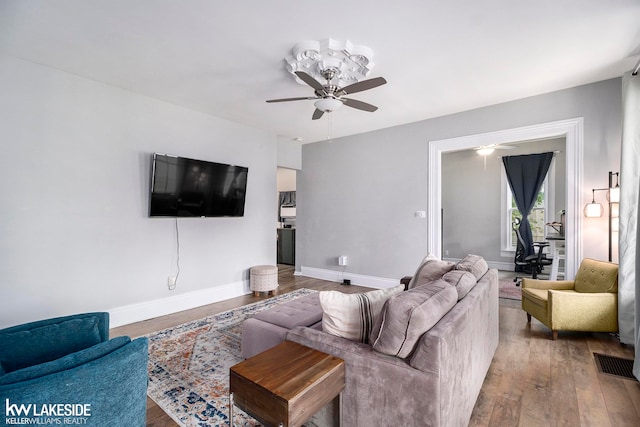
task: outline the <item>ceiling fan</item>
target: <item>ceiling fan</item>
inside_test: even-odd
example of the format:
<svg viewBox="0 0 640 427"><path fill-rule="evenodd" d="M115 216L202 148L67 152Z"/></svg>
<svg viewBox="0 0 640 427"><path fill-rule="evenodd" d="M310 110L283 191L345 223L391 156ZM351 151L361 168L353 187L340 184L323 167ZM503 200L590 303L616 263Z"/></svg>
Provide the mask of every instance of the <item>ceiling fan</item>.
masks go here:
<svg viewBox="0 0 640 427"><path fill-rule="evenodd" d="M339 69L334 67L328 67L321 72L323 78L327 80L327 84L323 85L310 75L302 71L296 71L295 74L315 91L315 97L299 97L267 100L268 103L304 100L317 100L314 104L316 108L312 116L313 120L320 119L326 111L328 113L339 109L343 104L353 108L370 112L376 111L379 107L357 100L343 97L346 95L374 88L386 84L386 80L382 77L378 77L358 82L352 84L341 88L331 84L332 79L339 74Z"/></svg>

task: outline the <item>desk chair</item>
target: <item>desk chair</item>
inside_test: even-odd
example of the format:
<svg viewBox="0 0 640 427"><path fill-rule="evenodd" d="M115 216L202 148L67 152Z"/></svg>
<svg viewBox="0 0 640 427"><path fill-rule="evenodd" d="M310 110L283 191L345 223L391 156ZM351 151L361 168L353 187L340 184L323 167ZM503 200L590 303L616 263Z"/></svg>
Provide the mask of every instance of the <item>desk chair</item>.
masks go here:
<svg viewBox="0 0 640 427"><path fill-rule="evenodd" d="M545 265L552 265L552 260L548 258L544 252L544 249L549 246L549 242L537 242L533 243L534 250L533 254L525 257L525 242L520 232L519 227L521 220L516 217L512 224L512 227L516 235L517 239L516 251L514 259L514 264L522 268L525 273L531 274L531 278L537 279L538 274L542 272ZM522 277L517 277L513 279L519 286Z"/></svg>

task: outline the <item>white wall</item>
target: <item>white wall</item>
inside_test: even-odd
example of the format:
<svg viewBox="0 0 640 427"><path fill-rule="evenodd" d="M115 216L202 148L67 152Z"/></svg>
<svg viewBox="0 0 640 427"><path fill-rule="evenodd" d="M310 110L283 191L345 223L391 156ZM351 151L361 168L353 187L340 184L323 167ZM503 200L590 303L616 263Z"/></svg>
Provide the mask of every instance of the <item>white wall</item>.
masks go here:
<svg viewBox="0 0 640 427"><path fill-rule="evenodd" d="M275 232L277 139L273 135L42 66L7 57L0 57L0 137L2 144L0 168L0 327L48 317L87 311L112 311L112 326L247 293L248 268L256 264L275 263ZM179 219L180 253L180 273L176 290L168 291L167 276L176 274L176 233L174 219L148 218L148 198L151 158L153 151L218 162L238 164L249 168L245 217L239 218Z"/></svg>
<svg viewBox="0 0 640 427"><path fill-rule="evenodd" d="M350 256L346 273L395 280L412 273L427 251L427 221L414 216L416 210L427 210L427 156L428 142L580 117L584 118L584 166L582 187L583 203L591 198L591 188L601 188L607 185L607 172L619 170L621 122L621 79L613 79L597 83L364 134L303 146L303 167L298 176L297 236L299 249L295 268L304 273L305 268L342 272L335 259L340 255ZM583 221L583 256L607 260L607 218ZM459 188L460 197L471 196L466 188Z"/></svg>

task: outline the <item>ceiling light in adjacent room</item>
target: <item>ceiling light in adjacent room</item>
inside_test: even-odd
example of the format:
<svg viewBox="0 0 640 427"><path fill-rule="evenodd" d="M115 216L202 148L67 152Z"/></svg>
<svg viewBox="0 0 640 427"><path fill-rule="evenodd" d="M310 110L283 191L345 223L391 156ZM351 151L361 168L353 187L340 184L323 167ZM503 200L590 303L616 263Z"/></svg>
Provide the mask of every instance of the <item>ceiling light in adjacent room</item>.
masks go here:
<svg viewBox="0 0 640 427"><path fill-rule="evenodd" d="M492 154L495 150L494 148L490 147L483 147L478 149L477 148L477 153L482 156L486 156Z"/></svg>

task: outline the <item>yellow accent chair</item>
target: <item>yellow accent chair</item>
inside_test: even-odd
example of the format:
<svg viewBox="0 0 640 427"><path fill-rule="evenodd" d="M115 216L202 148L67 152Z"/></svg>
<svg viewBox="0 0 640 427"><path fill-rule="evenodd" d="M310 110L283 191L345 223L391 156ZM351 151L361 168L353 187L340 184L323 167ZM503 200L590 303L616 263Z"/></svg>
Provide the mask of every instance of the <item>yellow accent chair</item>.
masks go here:
<svg viewBox="0 0 640 427"><path fill-rule="evenodd" d="M618 332L617 298L618 288L618 264L590 259L583 259L574 280L554 281L522 278L522 309L526 311L529 326L532 316L552 330L552 338L556 341L559 330L594 332Z"/></svg>

